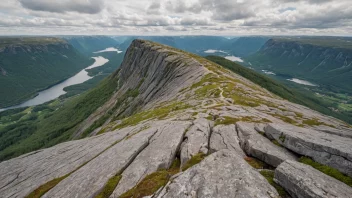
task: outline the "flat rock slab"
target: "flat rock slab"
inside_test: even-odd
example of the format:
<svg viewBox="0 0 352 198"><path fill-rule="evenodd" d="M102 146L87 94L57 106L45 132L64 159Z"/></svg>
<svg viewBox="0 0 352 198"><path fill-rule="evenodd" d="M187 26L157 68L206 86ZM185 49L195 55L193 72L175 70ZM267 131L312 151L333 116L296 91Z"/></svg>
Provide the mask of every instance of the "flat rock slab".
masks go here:
<svg viewBox="0 0 352 198"><path fill-rule="evenodd" d="M322 131L323 132L332 134L344 137L352 138L352 129L350 128L333 128L328 126L322 125L317 126L311 127L314 129L318 131Z"/></svg>
<svg viewBox="0 0 352 198"><path fill-rule="evenodd" d="M200 118L193 121L193 124L187 132L185 136L186 140L182 143L181 150L181 166L182 166L195 155L199 153L202 153L207 154L209 149L209 141L211 130L211 128L213 124L212 122L204 118Z"/></svg>
<svg viewBox="0 0 352 198"><path fill-rule="evenodd" d="M246 156L239 144L239 138L236 129L236 125L231 124L233 125L219 125L213 128L212 134L210 140L210 146L211 152L214 152L219 151L223 149L226 149L234 151L244 157Z"/></svg>
<svg viewBox="0 0 352 198"><path fill-rule="evenodd" d="M287 148L293 151L302 155L311 157L316 161L323 164L333 167L346 174L352 177L352 139L335 135L317 131L311 129L307 129L286 124L270 124L265 128L265 132L267 136L275 139L281 144Z"/></svg>
<svg viewBox="0 0 352 198"><path fill-rule="evenodd" d="M158 131L153 137L150 141L150 143L136 158L127 168L122 174L122 178L111 196L112 197L116 198L134 187L140 181L146 176L160 169L168 169L171 165L180 147L185 133L187 129L191 126L191 122L185 121L171 121L163 124L158 127Z"/></svg>
<svg viewBox="0 0 352 198"><path fill-rule="evenodd" d="M44 195L43 198L55 198L70 197L81 198L92 197L99 193L99 192L110 178L123 171L143 149L147 147L150 139L158 130L154 128L150 128L123 140L107 150L96 158L69 176Z"/></svg>
<svg viewBox="0 0 352 198"><path fill-rule="evenodd" d="M246 163L242 157L235 152L228 150L222 150L208 156L200 163L192 167L186 171L176 176L171 180L157 197L160 198L191 198L195 197L210 198L247 198L251 197L264 198L276 198L279 196L277 192L267 181L262 175Z"/></svg>
<svg viewBox="0 0 352 198"><path fill-rule="evenodd" d="M284 187L289 194L294 198L351 198L352 194L352 188L345 184L317 170L310 166L297 162L288 160L281 164L275 171L275 175L274 180L283 187Z"/></svg>
<svg viewBox="0 0 352 198"><path fill-rule="evenodd" d="M107 133L103 135L93 137L80 140L63 143L50 148L30 153L1 163L0 166L0 197L24 197L42 185L56 178L58 178L70 173L78 168L85 163L89 161L114 143L124 138L129 130L122 131Z"/></svg>
<svg viewBox="0 0 352 198"><path fill-rule="evenodd" d="M286 149L273 144L270 140L263 136L258 133L255 129L256 125L253 123L238 122L236 124L241 147L245 151L247 155L254 157L261 160L270 165L276 167L286 160L292 160L296 161L297 157L292 153Z"/></svg>

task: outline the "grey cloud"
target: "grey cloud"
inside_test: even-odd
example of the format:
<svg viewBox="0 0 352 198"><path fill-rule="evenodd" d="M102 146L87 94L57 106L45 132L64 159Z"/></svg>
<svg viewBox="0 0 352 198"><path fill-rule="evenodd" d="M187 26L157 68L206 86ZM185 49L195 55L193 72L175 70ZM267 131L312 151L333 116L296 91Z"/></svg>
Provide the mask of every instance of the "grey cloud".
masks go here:
<svg viewBox="0 0 352 198"><path fill-rule="evenodd" d="M90 14L94 14L98 13L103 9L104 1L102 0L61 0L55 1L49 0L19 0L20 4L25 8L36 11L42 11L60 13L70 12L74 12Z"/></svg>
<svg viewBox="0 0 352 198"><path fill-rule="evenodd" d="M160 10L161 6L160 2L154 2L148 7L147 12L147 14L160 14Z"/></svg>
<svg viewBox="0 0 352 198"><path fill-rule="evenodd" d="M181 19L180 24L183 25L187 26L196 25L210 25L209 19L208 21L206 18L192 18L188 17L186 18Z"/></svg>

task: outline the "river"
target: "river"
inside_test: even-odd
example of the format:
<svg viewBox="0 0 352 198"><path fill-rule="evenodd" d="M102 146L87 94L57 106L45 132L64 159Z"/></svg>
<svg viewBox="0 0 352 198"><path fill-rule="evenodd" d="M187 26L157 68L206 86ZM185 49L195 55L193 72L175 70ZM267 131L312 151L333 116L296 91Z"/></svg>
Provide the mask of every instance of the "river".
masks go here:
<svg viewBox="0 0 352 198"><path fill-rule="evenodd" d="M27 107L42 104L49 101L53 100L66 93L63 89L66 87L73 85L80 84L94 77L92 77L88 75L87 69L91 69L93 68L102 66L108 62L109 60L101 56L97 56L99 57L92 57L95 61L93 64L80 71L80 72L68 79L47 89L40 92L39 92L37 96L21 104L2 109L0 109L0 112L3 111L10 109L14 109L23 107Z"/></svg>

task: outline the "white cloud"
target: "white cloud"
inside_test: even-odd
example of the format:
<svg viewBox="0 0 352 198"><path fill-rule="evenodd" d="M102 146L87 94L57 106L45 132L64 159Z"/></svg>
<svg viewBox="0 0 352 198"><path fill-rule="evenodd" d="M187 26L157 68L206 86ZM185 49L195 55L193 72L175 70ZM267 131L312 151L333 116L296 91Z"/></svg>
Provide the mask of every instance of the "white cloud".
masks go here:
<svg viewBox="0 0 352 198"><path fill-rule="evenodd" d="M13 0L1 2L0 7L0 34L125 34L154 34L158 35L167 34L184 34L240 35L251 34L301 34L350 35L352 27L352 8L350 0L226 0L141 0L137 1L119 0L62 0L58 1L40 0Z"/></svg>

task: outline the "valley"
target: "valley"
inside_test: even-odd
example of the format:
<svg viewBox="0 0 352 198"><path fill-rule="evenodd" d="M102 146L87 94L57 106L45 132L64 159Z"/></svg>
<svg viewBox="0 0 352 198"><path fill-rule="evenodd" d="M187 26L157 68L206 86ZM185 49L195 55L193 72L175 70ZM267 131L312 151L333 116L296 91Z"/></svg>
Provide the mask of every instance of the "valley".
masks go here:
<svg viewBox="0 0 352 198"><path fill-rule="evenodd" d="M323 114L296 103L312 101L266 76L221 57L213 56L205 58L175 48L144 40L134 40L127 50L120 68L103 80L93 89L73 97L62 103L58 99L49 103L27 109L27 113L17 109L1 112L0 115L14 120L21 118L21 123L28 129L27 133L7 125L7 130L1 131L1 142L10 143L0 152L0 156L3 161L0 165L2 186L0 193L6 197L126 197L183 197L196 192L201 197L223 197L234 194L249 197L260 196L264 198L285 197L298 194L304 198L312 192L314 196L323 193L343 198L347 198L351 193L351 148L352 127L342 121ZM324 186L315 185L310 181L316 181ZM41 121L30 124L29 119ZM32 115L38 117L28 118ZM32 151L26 155L20 155Z"/></svg>

